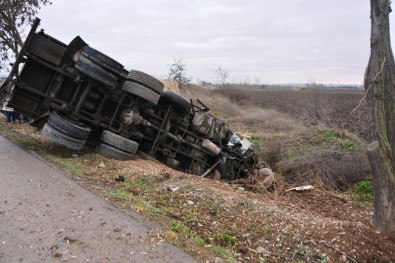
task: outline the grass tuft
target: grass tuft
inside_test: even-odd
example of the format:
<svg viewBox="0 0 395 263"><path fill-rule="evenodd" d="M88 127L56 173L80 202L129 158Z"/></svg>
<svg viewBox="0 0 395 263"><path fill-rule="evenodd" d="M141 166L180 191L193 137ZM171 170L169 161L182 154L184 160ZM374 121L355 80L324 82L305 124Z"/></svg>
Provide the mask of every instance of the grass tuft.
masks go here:
<svg viewBox="0 0 395 263"><path fill-rule="evenodd" d="M365 180L358 182L354 185L353 190L354 195L356 196L359 201L371 201L373 198L373 186L371 181L369 180Z"/></svg>

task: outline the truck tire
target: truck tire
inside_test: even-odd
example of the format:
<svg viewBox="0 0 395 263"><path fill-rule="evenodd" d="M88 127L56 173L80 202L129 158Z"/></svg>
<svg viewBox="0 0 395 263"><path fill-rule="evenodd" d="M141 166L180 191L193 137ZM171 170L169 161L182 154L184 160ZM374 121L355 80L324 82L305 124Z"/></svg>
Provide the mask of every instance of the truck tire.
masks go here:
<svg viewBox="0 0 395 263"><path fill-rule="evenodd" d="M109 68L116 72L121 73L123 69L124 68L122 64L113 59L97 50L89 46L85 46L82 50L82 55L91 60L95 63L99 65L102 63L106 65Z"/></svg>
<svg viewBox="0 0 395 263"><path fill-rule="evenodd" d="M52 126L48 123L46 123L43 128L42 130L42 134L47 138L53 142L60 145L70 149L76 150L80 150L84 147L85 143L84 139L75 138L64 133L58 130Z"/></svg>
<svg viewBox="0 0 395 263"><path fill-rule="evenodd" d="M79 71L85 75L111 88L115 88L116 86L117 80L118 80L116 76L110 73L101 67L91 62L91 61L84 57L80 57L80 58L76 63L75 68Z"/></svg>
<svg viewBox="0 0 395 263"><path fill-rule="evenodd" d="M122 90L129 94L134 95L141 98L146 101L152 103L153 105L157 105L158 101L159 101L160 95L157 93L146 87L134 82L129 81L125 81L124 86L123 84Z"/></svg>
<svg viewBox="0 0 395 263"><path fill-rule="evenodd" d="M64 118L61 116L56 112L52 112L49 117L48 119L48 123L53 127L62 132L74 138L80 139L84 139L85 140L89 135L91 131L91 128L85 125L79 124L77 124L69 120Z"/></svg>
<svg viewBox="0 0 395 263"><path fill-rule="evenodd" d="M102 143L96 147L96 151L100 154L104 156L112 159L123 160L130 160L133 158L133 154L120 150L105 143Z"/></svg>
<svg viewBox="0 0 395 263"><path fill-rule="evenodd" d="M102 142L121 150L132 154L136 153L137 150L139 145L138 143L132 140L123 137L107 130L104 130L100 138Z"/></svg>
<svg viewBox="0 0 395 263"><path fill-rule="evenodd" d="M159 104L165 103L165 104L170 102L171 103L175 105L180 109L186 113L191 112L192 106L189 101L188 102L185 98L178 94L169 90L165 90L167 91L164 91L160 99Z"/></svg>
<svg viewBox="0 0 395 263"><path fill-rule="evenodd" d="M155 78L150 75L140 71L134 70L130 70L128 76L127 75L127 80L134 82L135 82L149 88L160 95L161 94L162 94L164 88L164 84L162 82Z"/></svg>

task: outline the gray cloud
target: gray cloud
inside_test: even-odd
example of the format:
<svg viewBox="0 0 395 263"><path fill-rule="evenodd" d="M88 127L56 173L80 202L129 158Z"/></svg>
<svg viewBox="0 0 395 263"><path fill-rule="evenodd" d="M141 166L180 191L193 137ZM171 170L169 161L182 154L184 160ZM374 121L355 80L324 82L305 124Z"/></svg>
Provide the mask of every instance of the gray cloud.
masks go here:
<svg viewBox="0 0 395 263"><path fill-rule="evenodd" d="M334 0L328 1L306 0L252 0L248 1L236 0L195 0L185 1L177 0L113 1L105 0L97 1L57 0L50 6L44 7L39 15L42 20L41 26L50 34L66 43L79 34L86 42L116 59L129 68L142 70L159 77L164 77L168 71L168 65L176 58L183 58L187 65L189 75L195 79L214 81L215 64L230 70L231 78L237 81L256 80L266 83L301 82L312 81L330 83L362 83L364 71L369 57L370 19L369 1L353 0Z"/></svg>

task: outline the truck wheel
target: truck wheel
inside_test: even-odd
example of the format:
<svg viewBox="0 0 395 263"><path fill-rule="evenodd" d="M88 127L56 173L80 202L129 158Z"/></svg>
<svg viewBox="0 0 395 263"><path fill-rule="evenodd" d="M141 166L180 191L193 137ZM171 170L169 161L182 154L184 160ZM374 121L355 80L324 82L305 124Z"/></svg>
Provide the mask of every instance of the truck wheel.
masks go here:
<svg viewBox="0 0 395 263"><path fill-rule="evenodd" d="M91 131L91 128L85 125L81 124L77 124L69 120L64 118L61 116L56 112L52 112L49 117L48 119L48 123L53 127L62 132L72 137L79 139L83 139L85 140L89 135Z"/></svg>
<svg viewBox="0 0 395 263"><path fill-rule="evenodd" d="M100 138L102 142L126 152L133 154L137 151L139 144L136 142L132 140L123 137L107 130L104 130Z"/></svg>
<svg viewBox="0 0 395 263"><path fill-rule="evenodd" d="M133 156L133 154L120 150L105 143L102 143L96 147L96 151L100 154L106 157L119 160L131 160Z"/></svg>
<svg viewBox="0 0 395 263"><path fill-rule="evenodd" d="M99 65L102 63L109 68L119 73L121 73L123 69L124 68L122 64L113 59L97 50L89 46L85 46L82 51L82 55L88 58L94 62Z"/></svg>
<svg viewBox="0 0 395 263"><path fill-rule="evenodd" d="M144 86L149 88L159 94L159 95L162 94L164 88L164 84L162 82L155 78L150 75L140 71L134 70L130 70L128 76L127 75L127 80L138 83Z"/></svg>
<svg viewBox="0 0 395 263"><path fill-rule="evenodd" d="M178 108L187 113L190 112L192 107L189 101L188 102L185 98L178 94L169 90L165 90L167 91L164 91L160 99L160 104L165 103L169 103L169 102L176 105Z"/></svg>
<svg viewBox="0 0 395 263"><path fill-rule="evenodd" d="M155 106L158 102L160 97L160 95L150 89L139 84L134 82L129 81L125 81L124 86L123 84L122 90L132 95L138 96L146 101L151 103Z"/></svg>
<svg viewBox="0 0 395 263"><path fill-rule="evenodd" d="M77 61L75 66L77 70L89 77L108 86L115 89L117 81L117 77L107 71L101 67L97 65L92 63L91 61L86 58L82 57L79 57L81 58Z"/></svg>
<svg viewBox="0 0 395 263"><path fill-rule="evenodd" d="M46 123L43 128L42 130L42 134L47 138L53 142L60 145L70 149L76 150L80 150L84 147L85 141L84 139L75 138L64 133L58 130L52 126L48 123Z"/></svg>

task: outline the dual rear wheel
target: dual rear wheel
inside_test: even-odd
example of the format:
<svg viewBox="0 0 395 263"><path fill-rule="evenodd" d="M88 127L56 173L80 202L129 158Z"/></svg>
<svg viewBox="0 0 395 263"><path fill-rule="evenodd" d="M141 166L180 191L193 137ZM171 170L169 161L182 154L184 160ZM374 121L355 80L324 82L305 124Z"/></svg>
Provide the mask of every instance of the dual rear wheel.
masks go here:
<svg viewBox="0 0 395 263"><path fill-rule="evenodd" d="M53 142L64 147L75 150L82 150L91 131L91 128L83 124L73 122L55 112L52 112L42 130L43 135ZM100 143L96 148L97 152L109 158L121 160L128 160L132 159L138 148L139 144L136 142L123 137L107 130L104 130L100 138Z"/></svg>
<svg viewBox="0 0 395 263"><path fill-rule="evenodd" d="M52 112L49 117L47 122L44 126L42 130L43 135L55 143L63 146L70 149L76 150L80 150L84 147L86 140L90 133L91 129L87 126L83 124L73 122L63 117L56 112Z"/></svg>

